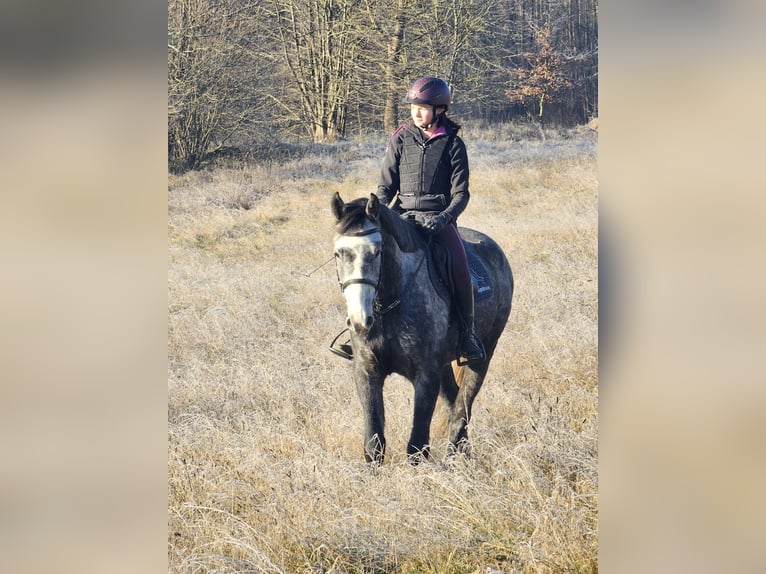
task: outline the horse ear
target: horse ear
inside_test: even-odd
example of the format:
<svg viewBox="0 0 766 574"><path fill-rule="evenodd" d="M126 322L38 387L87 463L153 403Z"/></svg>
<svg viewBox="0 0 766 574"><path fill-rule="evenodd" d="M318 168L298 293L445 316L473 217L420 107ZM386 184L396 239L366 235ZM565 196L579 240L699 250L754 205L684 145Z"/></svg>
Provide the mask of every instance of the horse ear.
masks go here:
<svg viewBox="0 0 766 574"><path fill-rule="evenodd" d="M367 203L365 211L366 215L373 221L377 221L380 210L380 203L378 197L373 193L372 193L368 202Z"/></svg>
<svg viewBox="0 0 766 574"><path fill-rule="evenodd" d="M331 203L331 208L334 215L337 221L340 221L343 215L344 211L344 202L338 192L334 193Z"/></svg>

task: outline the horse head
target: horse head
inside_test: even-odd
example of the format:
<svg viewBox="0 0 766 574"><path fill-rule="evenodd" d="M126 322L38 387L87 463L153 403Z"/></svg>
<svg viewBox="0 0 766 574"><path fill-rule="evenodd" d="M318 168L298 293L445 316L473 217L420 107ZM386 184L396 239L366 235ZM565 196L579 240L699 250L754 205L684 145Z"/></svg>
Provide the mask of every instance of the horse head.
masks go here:
<svg viewBox="0 0 766 574"><path fill-rule="evenodd" d="M337 192L332 199L331 207L336 220L336 233L334 239L334 251L337 277L347 305L347 326L355 333L364 335L369 331L375 320L375 300L380 282L383 239L378 219L380 212L380 203L376 195L371 194L369 199L364 198L345 203Z"/></svg>

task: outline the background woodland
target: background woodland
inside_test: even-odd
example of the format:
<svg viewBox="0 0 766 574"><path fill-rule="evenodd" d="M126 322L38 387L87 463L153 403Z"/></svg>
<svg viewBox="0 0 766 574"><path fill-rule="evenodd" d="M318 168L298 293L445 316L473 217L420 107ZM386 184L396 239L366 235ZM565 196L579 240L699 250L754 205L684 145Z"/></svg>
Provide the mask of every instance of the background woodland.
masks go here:
<svg viewBox="0 0 766 574"><path fill-rule="evenodd" d="M453 89L453 117L491 125L526 117L544 126L572 127L598 116L598 0L453 0L437 2L402 0L168 0L168 152L170 169L176 171L198 168L213 155L225 153L262 153L289 141L331 142L373 131L392 131L406 113L399 102L414 77L435 74L447 80Z"/></svg>

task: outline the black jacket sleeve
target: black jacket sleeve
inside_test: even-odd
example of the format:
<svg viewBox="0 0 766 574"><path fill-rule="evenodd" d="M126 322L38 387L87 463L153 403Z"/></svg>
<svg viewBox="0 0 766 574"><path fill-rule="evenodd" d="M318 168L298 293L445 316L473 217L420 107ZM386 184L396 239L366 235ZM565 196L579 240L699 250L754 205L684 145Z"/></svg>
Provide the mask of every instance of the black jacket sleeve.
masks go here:
<svg viewBox="0 0 766 574"><path fill-rule="evenodd" d="M450 201L448 205L444 210L450 217L452 221L456 221L459 216L465 209L469 201L470 196L469 189L469 169L468 158L466 148L464 143L460 137L456 136L453 139L452 145L448 152L451 169L450 188Z"/></svg>

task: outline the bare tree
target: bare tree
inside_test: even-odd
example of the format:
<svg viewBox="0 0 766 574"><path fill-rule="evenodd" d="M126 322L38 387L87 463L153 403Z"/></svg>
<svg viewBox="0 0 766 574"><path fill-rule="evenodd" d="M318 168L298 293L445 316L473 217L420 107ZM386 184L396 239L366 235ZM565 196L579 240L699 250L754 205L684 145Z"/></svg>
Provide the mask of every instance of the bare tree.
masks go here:
<svg viewBox="0 0 766 574"><path fill-rule="evenodd" d="M396 127L401 99L408 86L417 76L436 75L448 81L454 89L458 87L461 79L459 71L465 55L471 53L487 23L494 3L490 0L450 0L446 2L420 2L416 0L365 0L362 24L365 28L368 49L363 55L365 73L371 76L370 83L379 87L377 97L384 99L381 103L384 129L389 132Z"/></svg>
<svg viewBox="0 0 766 574"><path fill-rule="evenodd" d="M346 117L350 88L354 75L354 65L357 54L356 40L359 28L355 25L361 0L273 0L276 29L282 54L298 91L302 118L314 142L330 141L345 134Z"/></svg>
<svg viewBox="0 0 766 574"><path fill-rule="evenodd" d="M169 0L168 9L168 150L170 167L176 169L193 169L198 167L207 156L223 146L246 125L265 113L261 72L269 64L260 47L253 43L263 20L258 2L239 0Z"/></svg>
<svg viewBox="0 0 766 574"><path fill-rule="evenodd" d="M435 23L435 32L425 36L429 52L428 56L444 79L454 83L457 68L466 55L472 51L480 35L487 30L490 16L496 3L489 0L451 0L443 3L435 2L431 4L430 20Z"/></svg>
<svg viewBox="0 0 766 574"><path fill-rule="evenodd" d="M383 130L390 132L394 130L397 124L403 87L407 80L405 68L408 46L412 41L409 23L421 21L421 15L424 10L421 2L414 0L364 0L362 4L361 17L359 24L365 31L365 49L360 53L361 75L360 92L365 101L359 102L369 114L382 109Z"/></svg>

